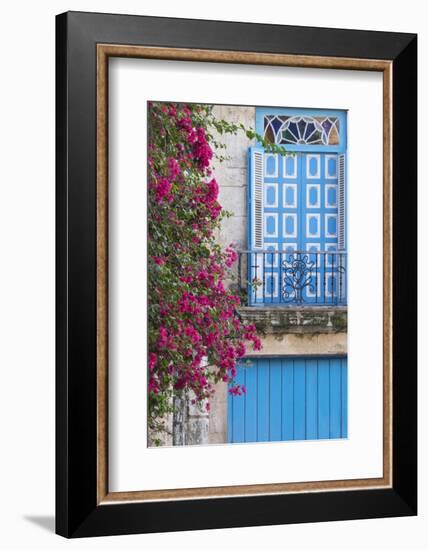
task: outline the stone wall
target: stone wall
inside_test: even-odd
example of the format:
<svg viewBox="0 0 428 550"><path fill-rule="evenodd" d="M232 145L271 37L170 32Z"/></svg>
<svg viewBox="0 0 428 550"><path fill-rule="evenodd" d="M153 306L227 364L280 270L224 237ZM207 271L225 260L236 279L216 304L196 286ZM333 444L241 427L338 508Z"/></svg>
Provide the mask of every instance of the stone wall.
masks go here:
<svg viewBox="0 0 428 550"><path fill-rule="evenodd" d="M226 135L218 136L218 140L227 145L226 151L230 159L220 164L217 160L214 164L215 175L220 187L219 201L225 210L233 213L232 217L223 221L222 228L218 236L218 241L225 246L229 245L232 241L236 243L239 249L246 249L247 245L247 151L254 143L247 138L242 131L236 136ZM254 129L255 113L255 107L229 106L216 106L213 111L216 118L236 123L241 123L247 128Z"/></svg>

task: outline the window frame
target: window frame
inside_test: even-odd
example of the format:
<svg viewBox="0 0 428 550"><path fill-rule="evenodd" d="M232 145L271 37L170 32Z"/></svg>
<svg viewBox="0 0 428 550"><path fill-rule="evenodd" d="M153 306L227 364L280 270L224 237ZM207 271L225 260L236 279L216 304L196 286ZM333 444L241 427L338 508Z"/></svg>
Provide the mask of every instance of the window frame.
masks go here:
<svg viewBox="0 0 428 550"><path fill-rule="evenodd" d="M339 118L339 145L327 145L287 144L283 146L290 152L333 152L345 155L347 147L347 110L317 109L282 107L256 107L255 126L256 131L259 135L264 136L264 117L268 115L285 116L330 116Z"/></svg>

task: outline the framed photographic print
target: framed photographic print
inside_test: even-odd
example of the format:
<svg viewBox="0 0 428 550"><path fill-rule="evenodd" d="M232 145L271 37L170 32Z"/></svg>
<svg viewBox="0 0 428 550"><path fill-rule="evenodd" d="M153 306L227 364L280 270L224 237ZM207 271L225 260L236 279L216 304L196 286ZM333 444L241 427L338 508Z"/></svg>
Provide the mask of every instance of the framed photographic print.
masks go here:
<svg viewBox="0 0 428 550"><path fill-rule="evenodd" d="M416 35L406 34L69 12L57 16L57 533L70 537L415 515L417 510L416 471Z"/></svg>

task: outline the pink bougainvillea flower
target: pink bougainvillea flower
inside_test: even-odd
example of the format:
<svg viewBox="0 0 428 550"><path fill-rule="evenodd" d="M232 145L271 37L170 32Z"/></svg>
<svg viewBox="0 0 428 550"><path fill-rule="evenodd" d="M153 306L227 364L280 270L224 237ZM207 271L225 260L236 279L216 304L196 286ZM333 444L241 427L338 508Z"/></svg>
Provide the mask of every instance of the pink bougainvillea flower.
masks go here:
<svg viewBox="0 0 428 550"><path fill-rule="evenodd" d="M148 362L149 369L150 371L154 370L155 367L157 362L157 357L152 351L149 355L149 364Z"/></svg>
<svg viewBox="0 0 428 550"><path fill-rule="evenodd" d="M157 202L162 202L162 200L166 197L167 197L171 190L171 183L165 176L158 181L156 189L156 196Z"/></svg>
<svg viewBox="0 0 428 550"><path fill-rule="evenodd" d="M169 157L167 162L168 164L169 173L169 177L173 180L181 173L181 170L179 164L175 158L171 157Z"/></svg>

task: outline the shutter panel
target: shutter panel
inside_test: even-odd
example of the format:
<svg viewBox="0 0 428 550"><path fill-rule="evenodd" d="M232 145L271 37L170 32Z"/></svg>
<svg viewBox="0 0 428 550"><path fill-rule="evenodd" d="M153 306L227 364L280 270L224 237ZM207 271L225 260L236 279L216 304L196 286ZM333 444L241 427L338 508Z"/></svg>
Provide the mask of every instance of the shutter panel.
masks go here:
<svg viewBox="0 0 428 550"><path fill-rule="evenodd" d="M252 199L251 203L252 211L252 246L256 249L263 249L263 159L263 151L253 149L251 153L252 168L251 171L251 195Z"/></svg>
<svg viewBox="0 0 428 550"><path fill-rule="evenodd" d="M339 154L338 157L337 171L338 175L338 249L343 251L346 247L345 220L346 197L345 196L345 154Z"/></svg>

